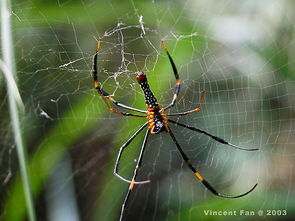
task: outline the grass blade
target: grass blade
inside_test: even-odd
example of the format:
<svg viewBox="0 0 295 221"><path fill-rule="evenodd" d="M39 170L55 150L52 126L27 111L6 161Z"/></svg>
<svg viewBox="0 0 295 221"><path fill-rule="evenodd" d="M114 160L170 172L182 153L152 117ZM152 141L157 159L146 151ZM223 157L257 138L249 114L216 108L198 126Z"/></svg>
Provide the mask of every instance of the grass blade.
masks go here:
<svg viewBox="0 0 295 221"><path fill-rule="evenodd" d="M30 186L29 178L28 176L26 163L25 152L21 133L19 115L17 105L17 101L11 86L7 80L8 99L10 112L12 124L12 131L13 129L15 143L20 166L20 171L21 173L27 208L29 216L29 221L35 221L36 219L35 213ZM2 0L1 9L1 34L2 44L4 67L8 66L7 67L8 72L15 74L14 55L12 48L11 22L10 18L11 14L9 0Z"/></svg>

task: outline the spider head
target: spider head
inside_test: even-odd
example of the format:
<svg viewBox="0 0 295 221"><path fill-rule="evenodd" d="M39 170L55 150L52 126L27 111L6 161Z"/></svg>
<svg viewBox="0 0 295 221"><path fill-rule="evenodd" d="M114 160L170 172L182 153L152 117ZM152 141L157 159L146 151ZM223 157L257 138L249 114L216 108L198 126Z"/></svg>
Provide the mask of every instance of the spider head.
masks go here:
<svg viewBox="0 0 295 221"><path fill-rule="evenodd" d="M145 76L144 72L137 72L136 75L136 80L140 83L146 82L147 81L146 74Z"/></svg>

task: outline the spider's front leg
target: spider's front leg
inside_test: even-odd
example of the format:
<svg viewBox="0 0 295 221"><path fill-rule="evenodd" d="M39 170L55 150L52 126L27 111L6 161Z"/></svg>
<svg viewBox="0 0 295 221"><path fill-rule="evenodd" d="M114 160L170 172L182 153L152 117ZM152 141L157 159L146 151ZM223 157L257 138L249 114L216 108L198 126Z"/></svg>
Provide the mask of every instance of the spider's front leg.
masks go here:
<svg viewBox="0 0 295 221"><path fill-rule="evenodd" d="M162 109L164 111L174 106L180 92L181 85L181 81L175 64L169 52L165 42L163 40L162 42L162 46L166 53L168 57L173 70L174 75L176 80L176 83L173 96L171 103ZM200 108L203 102L205 96L205 92L204 90L201 94L201 96L200 103L198 107L192 110L184 112L179 113L175 113L167 115L168 116L180 116L189 114L194 113L200 111Z"/></svg>
<svg viewBox="0 0 295 221"><path fill-rule="evenodd" d="M165 110L166 110L174 106L177 98L179 94L180 91L181 81L179 78L179 75L175 64L172 58L164 41L162 41L162 46L166 53L168 57L173 70L174 75L176 80L176 83L173 96L171 103L167 106L162 109Z"/></svg>
<svg viewBox="0 0 295 221"><path fill-rule="evenodd" d="M97 64L97 59L98 53L101 47L101 41L99 40L97 44L96 52L93 58L93 67L92 72L94 83L94 87L98 93L102 98L107 107L111 112L124 115L125 116L130 116L146 118L146 116L134 114L129 113L120 111L111 107L109 103L108 104L107 99L114 104L119 107L125 109L141 113L147 113L147 111L142 110L131 107L130 107L119 102L112 98L107 92L103 90L99 82L98 83Z"/></svg>

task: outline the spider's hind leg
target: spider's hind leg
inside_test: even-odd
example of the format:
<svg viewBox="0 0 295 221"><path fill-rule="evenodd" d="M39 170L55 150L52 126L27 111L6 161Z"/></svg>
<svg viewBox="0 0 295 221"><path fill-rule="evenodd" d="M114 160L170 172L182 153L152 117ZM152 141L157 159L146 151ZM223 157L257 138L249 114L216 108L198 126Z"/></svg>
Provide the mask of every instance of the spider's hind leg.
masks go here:
<svg viewBox="0 0 295 221"><path fill-rule="evenodd" d="M128 183L139 184L143 184L151 182L149 181L151 180L139 181L133 181L126 179L120 175L119 175L118 171L119 169L119 165L121 157L125 149L133 140L147 125L149 123L147 122L139 128L125 143L121 146L117 157L113 173L120 179Z"/></svg>
<svg viewBox="0 0 295 221"><path fill-rule="evenodd" d="M195 175L209 191L216 195L220 197L227 198L237 198L242 197L248 194L254 190L256 188L257 184L256 184L248 191L242 194L234 196L225 195L218 192L209 182L205 180L202 176L193 166L191 161L183 151L175 137L170 128L169 127L169 131L168 131L172 139L181 155L183 159L191 170L192 170Z"/></svg>
<svg viewBox="0 0 295 221"><path fill-rule="evenodd" d="M133 189L135 184L136 184L135 181L138 174L138 171L141 166L142 161L146 145L147 139L150 133L150 131L151 130L147 129L142 145L140 153L137 161L137 165L136 165L132 179L132 182L130 184L124 200L121 208L120 219L119 219L120 221L124 218L123 217L128 200Z"/></svg>
<svg viewBox="0 0 295 221"><path fill-rule="evenodd" d="M207 136L208 136L220 143L227 145L240 150L249 151L253 151L260 150L257 148L246 148L235 145L230 143L222 138L216 136L211 134L210 133L199 128L186 125L172 120L168 119L168 121L176 125L181 126L196 132L204 134Z"/></svg>

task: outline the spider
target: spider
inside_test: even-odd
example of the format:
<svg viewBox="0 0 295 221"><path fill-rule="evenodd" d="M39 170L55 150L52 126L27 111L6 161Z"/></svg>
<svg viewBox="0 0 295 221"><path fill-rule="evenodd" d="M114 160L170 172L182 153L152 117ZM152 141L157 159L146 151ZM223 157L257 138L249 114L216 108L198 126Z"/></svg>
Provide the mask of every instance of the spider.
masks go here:
<svg viewBox="0 0 295 221"><path fill-rule="evenodd" d="M144 184L150 182L150 180L136 181L136 177L141 166L147 141L149 135L155 135L166 131L171 137L184 161L197 178L207 189L215 195L225 198L237 198L242 197L250 193L256 188L257 184L256 184L248 191L242 194L234 196L222 194L217 191L208 181L204 179L202 175L196 170L191 161L182 149L168 123L183 127L196 132L206 135L220 143L227 145L240 150L251 151L258 150L258 148L248 149L232 144L221 138L211 134L199 128L183 124L170 119L170 117L182 116L194 113L199 112L205 97L205 91L201 92L199 104L195 109L178 113L165 114L166 110L173 107L175 104L180 91L181 81L175 64L164 41L161 42L163 48L167 55L171 65L176 81L173 97L171 103L164 108L160 108L156 98L150 90L146 75L142 72L136 72L136 79L140 86L143 92L147 110L142 110L127 106L117 101L108 93L103 89L98 81L97 68L97 59L98 53L101 47L101 41L99 40L97 44L96 52L93 59L93 68L92 72L94 81L94 88L102 98L105 104L110 111L114 113L132 117L145 118L149 120L133 133L133 135L120 147L114 169L114 173L117 177L130 184L124 200L122 204L120 216L120 221L122 220L128 200L135 184ZM147 127L141 148L133 175L132 179L129 180L121 176L118 172L120 159L124 150L142 130ZM119 109L112 108L109 102L110 102L120 108L139 113L141 114L135 114L118 110Z"/></svg>

